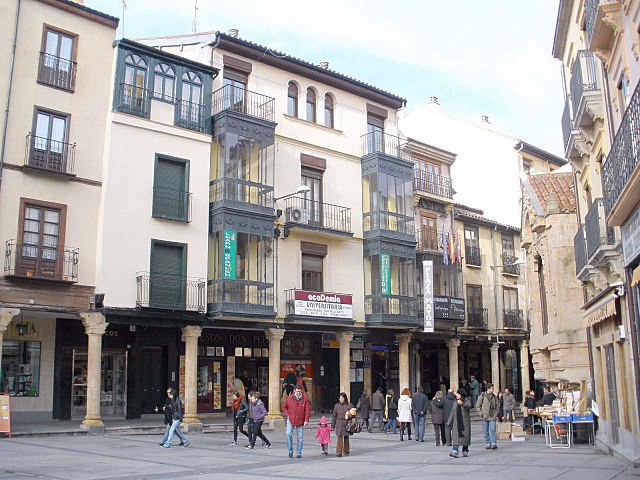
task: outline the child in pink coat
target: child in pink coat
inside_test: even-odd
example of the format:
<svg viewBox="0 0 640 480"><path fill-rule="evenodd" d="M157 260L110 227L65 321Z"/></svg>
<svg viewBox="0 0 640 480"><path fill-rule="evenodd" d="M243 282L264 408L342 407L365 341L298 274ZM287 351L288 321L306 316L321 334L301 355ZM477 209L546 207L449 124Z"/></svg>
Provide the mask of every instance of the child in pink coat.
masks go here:
<svg viewBox="0 0 640 480"><path fill-rule="evenodd" d="M318 428L315 435L315 438L318 438L319 443L321 446L323 455L328 455L328 447L331 441L331 427L327 423L326 417L322 416L320 420Z"/></svg>

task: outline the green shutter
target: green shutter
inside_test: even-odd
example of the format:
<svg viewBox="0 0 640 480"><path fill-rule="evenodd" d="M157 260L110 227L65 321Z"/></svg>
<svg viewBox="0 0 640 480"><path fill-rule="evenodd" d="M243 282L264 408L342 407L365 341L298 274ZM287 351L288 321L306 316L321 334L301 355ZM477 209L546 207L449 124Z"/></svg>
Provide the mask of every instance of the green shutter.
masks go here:
<svg viewBox="0 0 640 480"><path fill-rule="evenodd" d="M152 246L150 266L150 306L158 308L181 308L185 305L186 285L184 258L184 247L159 243L153 243Z"/></svg>
<svg viewBox="0 0 640 480"><path fill-rule="evenodd" d="M163 158L158 158L156 165L156 169L154 179L154 193L153 216L158 217L187 221L187 216L188 194L186 187L186 162L174 161Z"/></svg>

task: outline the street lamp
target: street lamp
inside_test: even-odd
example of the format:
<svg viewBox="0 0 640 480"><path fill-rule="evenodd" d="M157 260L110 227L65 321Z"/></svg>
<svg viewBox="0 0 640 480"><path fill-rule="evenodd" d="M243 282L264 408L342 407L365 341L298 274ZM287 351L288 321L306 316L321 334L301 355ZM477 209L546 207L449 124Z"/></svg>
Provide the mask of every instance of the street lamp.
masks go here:
<svg viewBox="0 0 640 480"><path fill-rule="evenodd" d="M310 187L306 185L302 185L298 187L294 193L291 193L283 196L277 197L274 198L274 202L275 202L282 199L291 197L299 194L306 193L310 192Z"/></svg>

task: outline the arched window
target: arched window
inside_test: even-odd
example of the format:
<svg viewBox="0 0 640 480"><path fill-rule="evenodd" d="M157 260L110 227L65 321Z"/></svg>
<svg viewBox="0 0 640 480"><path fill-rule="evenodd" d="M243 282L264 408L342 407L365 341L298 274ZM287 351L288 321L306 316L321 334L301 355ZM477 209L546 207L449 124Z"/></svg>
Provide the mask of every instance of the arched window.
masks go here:
<svg viewBox="0 0 640 480"><path fill-rule="evenodd" d="M172 101L174 95L175 71L172 67L166 64L158 64L154 69L154 97L163 100Z"/></svg>
<svg viewBox="0 0 640 480"><path fill-rule="evenodd" d="M298 117L298 89L295 83L291 82L288 85L287 114L291 116Z"/></svg>
<svg viewBox="0 0 640 480"><path fill-rule="evenodd" d="M306 119L311 122L316 122L316 96L315 91L311 88L307 88L306 113Z"/></svg>
<svg viewBox="0 0 640 480"><path fill-rule="evenodd" d="M147 62L143 58L136 54L128 53L125 58L125 64L124 81L122 87L122 105L126 110L139 115L145 113L147 102L146 84L147 68Z"/></svg>
<svg viewBox="0 0 640 480"><path fill-rule="evenodd" d="M330 94L326 94L324 100L324 121L325 126L330 128L334 128L334 103L333 98Z"/></svg>
<svg viewBox="0 0 640 480"><path fill-rule="evenodd" d="M201 100L202 85L202 81L200 77L193 72L186 71L182 76L182 95L181 100L189 102L199 104Z"/></svg>

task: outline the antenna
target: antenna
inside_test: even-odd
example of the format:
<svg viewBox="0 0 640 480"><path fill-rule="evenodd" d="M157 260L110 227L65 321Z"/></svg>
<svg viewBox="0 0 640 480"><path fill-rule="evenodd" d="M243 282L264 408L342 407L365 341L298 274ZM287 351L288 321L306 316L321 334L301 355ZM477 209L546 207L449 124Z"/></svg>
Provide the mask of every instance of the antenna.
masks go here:
<svg viewBox="0 0 640 480"><path fill-rule="evenodd" d="M198 0L195 0L194 10L194 14L192 27L193 33L196 33L197 29L197 18L198 4Z"/></svg>

